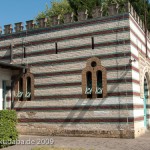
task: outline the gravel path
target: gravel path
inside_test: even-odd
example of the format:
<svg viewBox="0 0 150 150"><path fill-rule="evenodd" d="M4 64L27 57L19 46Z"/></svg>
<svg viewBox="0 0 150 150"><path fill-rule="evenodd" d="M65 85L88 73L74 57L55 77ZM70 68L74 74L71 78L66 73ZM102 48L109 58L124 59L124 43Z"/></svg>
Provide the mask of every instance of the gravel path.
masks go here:
<svg viewBox="0 0 150 150"><path fill-rule="evenodd" d="M21 140L17 142L21 142L22 140L22 143L26 142L26 145L22 145L20 144L6 148L2 149L3 150L31 150L31 148L39 146L41 146L42 145L37 145L37 143L42 143L43 141L43 145L46 141L50 146L63 147L79 148L83 148L86 150L92 149L93 150L150 150L150 132L147 132L146 134L138 138L134 139L122 139L104 138L97 138L79 137L59 137L41 136L34 136L24 135L20 136L19 140ZM54 144L53 142L54 139Z"/></svg>

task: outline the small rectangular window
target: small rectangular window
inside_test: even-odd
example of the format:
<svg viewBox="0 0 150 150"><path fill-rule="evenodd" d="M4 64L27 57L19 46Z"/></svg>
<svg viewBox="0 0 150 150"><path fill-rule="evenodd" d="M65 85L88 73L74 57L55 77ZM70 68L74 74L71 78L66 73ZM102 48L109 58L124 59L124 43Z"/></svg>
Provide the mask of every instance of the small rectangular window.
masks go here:
<svg viewBox="0 0 150 150"><path fill-rule="evenodd" d="M96 48L95 47L94 42L94 37L91 37L92 45L92 49Z"/></svg>
<svg viewBox="0 0 150 150"><path fill-rule="evenodd" d="M14 61L13 60L13 47L11 43L10 48L10 62Z"/></svg>
<svg viewBox="0 0 150 150"><path fill-rule="evenodd" d="M27 47L23 46L23 58L26 58L26 48Z"/></svg>
<svg viewBox="0 0 150 150"><path fill-rule="evenodd" d="M55 43L55 52L57 55L58 51L58 45L56 41Z"/></svg>

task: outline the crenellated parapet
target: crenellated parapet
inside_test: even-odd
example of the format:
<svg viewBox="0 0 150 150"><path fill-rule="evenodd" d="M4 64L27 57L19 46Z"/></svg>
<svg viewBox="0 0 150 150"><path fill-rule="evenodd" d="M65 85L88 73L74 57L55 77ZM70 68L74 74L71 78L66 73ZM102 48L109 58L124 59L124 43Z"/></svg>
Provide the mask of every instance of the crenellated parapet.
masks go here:
<svg viewBox="0 0 150 150"><path fill-rule="evenodd" d="M35 28L35 24L34 20L28 20L30 21L26 21L26 30L31 30Z"/></svg>
<svg viewBox="0 0 150 150"><path fill-rule="evenodd" d="M77 17L74 13L66 13L68 14L54 16L50 18L50 21L49 25L48 22L47 18L41 18L36 21L31 20L27 21L26 22L26 31L33 30L39 28L44 28L52 26L54 26L62 24L66 24L76 22L78 21L79 22L85 21L90 19L88 10L81 10L76 13L78 13ZM91 15L93 19L96 18L100 18L106 16L113 16L119 14L126 13L130 13L143 30L144 31L145 31L145 27L144 23L140 18L139 16L133 8L131 4L129 3L125 3L124 6L120 6L119 4L113 4L108 7L107 10L103 10L103 8L99 6L95 7L92 11L92 13ZM15 23L14 32L11 24L9 24L4 26L4 34L9 34L21 32L23 31L24 27L22 22L17 22L19 23ZM150 33L147 29L147 34L149 37L150 39ZM2 34L2 29L0 29L0 34ZM76 17L76 19L74 18Z"/></svg>

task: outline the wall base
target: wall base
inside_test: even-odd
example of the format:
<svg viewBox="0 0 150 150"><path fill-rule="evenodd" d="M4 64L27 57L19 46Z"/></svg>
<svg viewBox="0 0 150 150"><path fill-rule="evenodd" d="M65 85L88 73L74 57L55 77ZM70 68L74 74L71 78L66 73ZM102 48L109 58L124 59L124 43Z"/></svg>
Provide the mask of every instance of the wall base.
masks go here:
<svg viewBox="0 0 150 150"><path fill-rule="evenodd" d="M104 130L73 130L63 129L49 128L37 127L24 126L18 125L17 127L19 134L26 135L30 135L47 136L66 136L83 137L92 137L109 138L135 138L135 135L134 130L108 130L110 131Z"/></svg>

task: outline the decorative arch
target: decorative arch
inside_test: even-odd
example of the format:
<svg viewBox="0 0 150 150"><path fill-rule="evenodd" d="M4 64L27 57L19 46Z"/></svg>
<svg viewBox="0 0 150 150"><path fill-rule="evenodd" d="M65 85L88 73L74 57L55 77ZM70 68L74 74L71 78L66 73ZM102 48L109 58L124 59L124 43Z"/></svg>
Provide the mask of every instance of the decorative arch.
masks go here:
<svg viewBox="0 0 150 150"><path fill-rule="evenodd" d="M88 89L87 82L88 84L87 79L87 75L86 77L87 72L91 72L92 76L92 87L91 94L90 93L90 90L89 93L91 95L91 96L91 98L103 98L107 96L107 75L106 77L107 73L105 67L102 66L101 63L100 59L96 57L93 57L87 60L87 62L86 66L83 70L82 73L82 97L84 98L88 98L90 97L88 94L87 87ZM100 84L97 82L101 82L101 88L99 85L100 85ZM100 74L98 72L101 72L101 77Z"/></svg>
<svg viewBox="0 0 150 150"><path fill-rule="evenodd" d="M146 77L148 84L148 89L150 92L150 72L148 67L146 66L143 70L141 74L143 74L141 76L141 80L140 78L141 82L140 89L141 87L140 92L141 90L140 94L141 98L144 98L144 78Z"/></svg>

